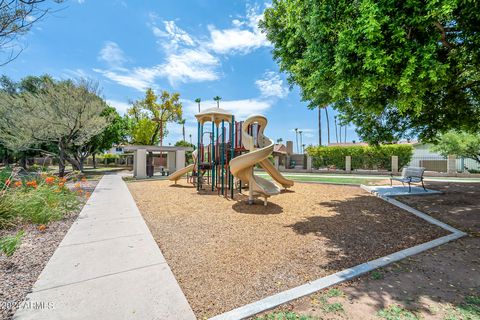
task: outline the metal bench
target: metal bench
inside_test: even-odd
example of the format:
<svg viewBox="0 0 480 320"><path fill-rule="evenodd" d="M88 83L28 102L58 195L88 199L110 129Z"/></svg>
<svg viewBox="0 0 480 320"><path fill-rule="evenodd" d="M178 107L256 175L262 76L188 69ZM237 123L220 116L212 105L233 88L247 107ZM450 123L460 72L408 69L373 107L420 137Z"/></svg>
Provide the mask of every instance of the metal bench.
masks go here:
<svg viewBox="0 0 480 320"><path fill-rule="evenodd" d="M402 182L402 185L405 185L405 183L408 183L409 188L409 192L411 192L411 184L414 183L421 183L422 187L426 193L427 191L424 185L424 181L423 176L425 169L426 168L420 167L404 167L402 171L402 173L400 177L396 177L392 175L391 174L390 181L392 186L393 184L393 180Z"/></svg>

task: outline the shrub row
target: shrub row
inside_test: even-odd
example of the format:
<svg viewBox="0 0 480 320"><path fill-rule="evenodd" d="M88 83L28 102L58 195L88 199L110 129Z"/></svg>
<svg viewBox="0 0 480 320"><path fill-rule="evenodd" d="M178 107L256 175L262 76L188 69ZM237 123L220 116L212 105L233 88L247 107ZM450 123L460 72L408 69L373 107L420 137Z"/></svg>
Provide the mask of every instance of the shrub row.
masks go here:
<svg viewBox="0 0 480 320"><path fill-rule="evenodd" d="M391 170L391 156L399 156L399 169L407 165L411 160L413 153L413 147L410 145L391 144L393 145L367 146L350 146L346 147L336 146L332 146L328 147L324 146L310 146L305 150L312 158L312 166L316 169L330 167L345 170L345 156L352 156L352 170L356 169L377 170Z"/></svg>

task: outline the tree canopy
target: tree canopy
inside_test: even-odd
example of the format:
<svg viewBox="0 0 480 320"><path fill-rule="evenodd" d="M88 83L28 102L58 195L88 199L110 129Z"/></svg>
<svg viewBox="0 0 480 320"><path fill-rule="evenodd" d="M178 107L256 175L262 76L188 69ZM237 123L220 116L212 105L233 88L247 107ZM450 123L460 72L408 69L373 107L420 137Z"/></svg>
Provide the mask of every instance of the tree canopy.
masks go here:
<svg viewBox="0 0 480 320"><path fill-rule="evenodd" d="M17 38L30 30L34 23L41 19L50 11L50 7L47 6L47 3L60 3L64 0L0 0L0 53L6 56L0 59L0 66L5 64L13 60L19 55L22 50L16 42Z"/></svg>
<svg viewBox="0 0 480 320"><path fill-rule="evenodd" d="M177 122L182 119L182 105L179 93L170 93L167 91L161 91L159 96L153 90L149 88L145 94L145 98L134 102L132 107L128 111L130 118L130 122L133 143L148 145L153 145L159 143L162 145L164 137L168 134L167 127L167 123L172 122Z"/></svg>
<svg viewBox="0 0 480 320"><path fill-rule="evenodd" d="M291 84L298 84L301 88L303 99L310 102L310 109L331 105L342 113L342 121L354 123L359 129L359 136L370 142L381 142L416 135L423 139L432 140L440 133L453 129L474 132L480 132L480 2L465 0L349 1L327 0L273 0L272 6L266 9L264 18L260 25L274 46L273 55L278 62L281 70L287 72Z"/></svg>
<svg viewBox="0 0 480 320"><path fill-rule="evenodd" d="M456 155L458 157L462 157L472 159L480 163L480 134L473 134L462 132L450 131L440 136L438 140L437 144L432 147L432 150L438 152L444 156L452 155Z"/></svg>
<svg viewBox="0 0 480 320"><path fill-rule="evenodd" d="M98 86L91 82L83 80L76 82L70 80L62 81L56 81L48 76L44 77L30 77L23 79L34 86L27 91L19 90L14 93L0 92L0 142L10 149L15 151L28 150L38 150L54 155L59 159L60 167L60 175L64 174L65 160L80 169L79 164L69 151L79 146L85 145L95 136L103 132L109 123L109 118L103 114L108 106L99 95ZM57 149L41 148L44 146L51 147L53 144ZM20 86L25 82L21 81Z"/></svg>

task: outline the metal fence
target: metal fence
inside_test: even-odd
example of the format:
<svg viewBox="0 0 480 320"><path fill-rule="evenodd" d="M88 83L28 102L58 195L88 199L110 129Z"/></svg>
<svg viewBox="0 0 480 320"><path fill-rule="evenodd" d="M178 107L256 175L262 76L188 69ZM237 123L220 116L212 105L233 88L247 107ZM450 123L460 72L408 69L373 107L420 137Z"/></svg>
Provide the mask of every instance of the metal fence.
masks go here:
<svg viewBox="0 0 480 320"><path fill-rule="evenodd" d="M446 157L438 156L413 156L409 164L409 166L418 167L423 167L427 170L425 171L442 172L447 172L447 159Z"/></svg>

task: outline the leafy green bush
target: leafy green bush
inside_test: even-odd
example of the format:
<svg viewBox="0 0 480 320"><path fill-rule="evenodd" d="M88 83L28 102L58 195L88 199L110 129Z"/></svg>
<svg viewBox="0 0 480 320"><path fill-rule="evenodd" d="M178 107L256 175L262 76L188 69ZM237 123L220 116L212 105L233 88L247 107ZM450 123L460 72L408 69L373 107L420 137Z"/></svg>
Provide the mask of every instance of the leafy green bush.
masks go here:
<svg viewBox="0 0 480 320"><path fill-rule="evenodd" d="M16 235L6 236L0 238L0 251L1 251L8 257L12 256L16 250L20 246L22 237L24 236L24 232L23 231L19 231Z"/></svg>
<svg viewBox="0 0 480 320"><path fill-rule="evenodd" d="M102 164L106 162L107 165L113 163L115 163L115 160L120 158L120 156L116 154L102 154L102 155L97 157L97 163L102 163Z"/></svg>
<svg viewBox="0 0 480 320"><path fill-rule="evenodd" d="M32 179L20 179L19 177L9 178L10 181L5 181L3 190L0 194L0 228L5 228L13 226L19 221L24 221L39 224L46 224L53 220L58 220L63 218L65 214L78 208L79 200L76 193L82 193L80 187L82 182L78 182L74 187L79 190L71 190L65 186L66 179L43 175L41 176L36 176Z"/></svg>
<svg viewBox="0 0 480 320"><path fill-rule="evenodd" d="M312 165L314 168L333 167L340 169L345 170L345 156L352 156L352 169L376 169L391 170L391 156L399 156L399 168L407 165L411 160L413 153L413 148L411 145L399 144L392 145L368 146L350 146L346 147L336 146L328 147L324 146L308 147L306 151L312 158Z"/></svg>
<svg viewBox="0 0 480 320"><path fill-rule="evenodd" d="M7 197L12 197L12 210L17 216L22 218L27 221L37 224L46 224L52 221L62 219L64 215L78 207L78 201L76 195L68 189L56 186L50 186L45 184L41 184L37 187L27 191L22 190L18 190L8 193Z"/></svg>

